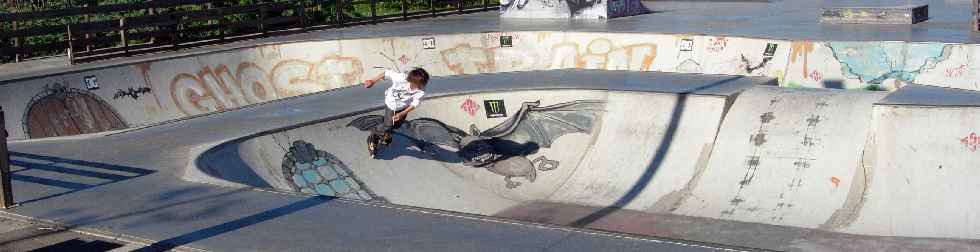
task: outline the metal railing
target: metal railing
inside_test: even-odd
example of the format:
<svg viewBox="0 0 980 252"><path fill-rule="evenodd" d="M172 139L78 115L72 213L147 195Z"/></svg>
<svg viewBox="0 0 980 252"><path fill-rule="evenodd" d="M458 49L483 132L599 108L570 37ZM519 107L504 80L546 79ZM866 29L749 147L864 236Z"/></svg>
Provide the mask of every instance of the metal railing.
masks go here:
<svg viewBox="0 0 980 252"><path fill-rule="evenodd" d="M15 206L13 201L10 168L9 152L8 151L7 140L8 134L5 127L4 112L2 107L0 107L0 141L3 141L0 145L0 208L6 209Z"/></svg>
<svg viewBox="0 0 980 252"><path fill-rule="evenodd" d="M0 61L20 61L25 59L55 55L68 56L70 64L123 56L206 45L253 38L366 24L492 10L499 6L498 0L292 0L241 5L234 5L225 0L154 0L137 3L108 5L21 13L0 14L0 23L8 22L7 30L0 33ZM32 38L46 38L54 41L27 43ZM62 24L52 21L79 20Z"/></svg>

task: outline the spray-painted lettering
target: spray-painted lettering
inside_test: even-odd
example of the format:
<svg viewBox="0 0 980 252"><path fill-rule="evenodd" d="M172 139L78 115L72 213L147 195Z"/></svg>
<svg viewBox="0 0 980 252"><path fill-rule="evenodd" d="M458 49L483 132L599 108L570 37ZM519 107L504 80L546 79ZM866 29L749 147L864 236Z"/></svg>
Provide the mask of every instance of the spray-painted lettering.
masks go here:
<svg viewBox="0 0 980 252"><path fill-rule="evenodd" d="M335 56L328 56L318 62L309 62L301 60L285 60L278 63L269 71L252 62L242 62L233 68L223 64L213 68L206 66L195 73L179 73L171 81L170 88L171 98L179 110L186 115L191 115L215 111L292 96L332 89L355 83L363 72L361 62L355 58Z"/></svg>
<svg viewBox="0 0 980 252"><path fill-rule="evenodd" d="M728 40L726 37L713 37L715 38L710 38L708 43L707 50L711 52L720 52L725 50L727 46Z"/></svg>

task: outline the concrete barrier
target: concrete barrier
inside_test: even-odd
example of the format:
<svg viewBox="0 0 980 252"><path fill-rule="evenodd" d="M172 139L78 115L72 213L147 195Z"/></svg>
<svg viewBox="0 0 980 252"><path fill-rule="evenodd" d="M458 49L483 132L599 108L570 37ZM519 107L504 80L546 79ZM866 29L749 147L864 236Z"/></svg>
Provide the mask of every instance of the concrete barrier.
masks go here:
<svg viewBox="0 0 980 252"><path fill-rule="evenodd" d="M974 90L980 90L976 79L977 71L970 60L977 46L935 43L788 41L745 38L692 35L533 31L529 32L496 32L282 43L171 58L6 81L0 84L0 104L8 109L7 127L13 140L98 132L151 124L353 85L385 68L401 70L422 66L435 76L573 68L615 70L723 74L778 77L782 86L893 90L910 83ZM66 109L44 104L63 103L66 98L73 105Z"/></svg>

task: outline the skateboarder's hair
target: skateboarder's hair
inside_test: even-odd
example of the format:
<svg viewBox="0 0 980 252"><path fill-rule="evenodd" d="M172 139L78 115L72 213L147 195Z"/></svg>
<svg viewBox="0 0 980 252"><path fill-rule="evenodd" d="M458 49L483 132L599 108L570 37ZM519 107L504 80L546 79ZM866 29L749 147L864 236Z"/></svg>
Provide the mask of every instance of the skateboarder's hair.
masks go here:
<svg viewBox="0 0 980 252"><path fill-rule="evenodd" d="M415 84L419 89L424 89L430 77L428 73L424 69L420 68L415 68L409 72L407 78L409 82Z"/></svg>

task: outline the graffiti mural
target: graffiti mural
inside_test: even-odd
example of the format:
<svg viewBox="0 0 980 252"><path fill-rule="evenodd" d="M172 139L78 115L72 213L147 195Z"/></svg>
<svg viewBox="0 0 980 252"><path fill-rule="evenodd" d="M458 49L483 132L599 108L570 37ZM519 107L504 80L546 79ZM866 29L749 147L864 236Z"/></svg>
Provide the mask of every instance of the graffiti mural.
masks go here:
<svg viewBox="0 0 980 252"><path fill-rule="evenodd" d="M187 115L191 115L216 111L293 96L333 89L356 83L364 71L361 63L357 58L332 55L315 62L300 60L284 60L277 63L268 71L254 62L242 62L233 67L223 64L213 68L205 66L196 73L181 73L172 78L170 86L171 98L181 112Z"/></svg>
<svg viewBox="0 0 980 252"><path fill-rule="evenodd" d="M937 73L927 78L933 79L940 75L945 79L954 79L967 73L966 68L961 68L962 63L945 64L953 57L956 45L937 43L871 42L820 42L798 41L792 43L788 69L792 74L787 75L785 87L818 87L881 90L893 90L914 82L923 74Z"/></svg>
<svg viewBox="0 0 980 252"><path fill-rule="evenodd" d="M460 75L468 73L485 73L494 72L494 63L493 50L480 47L474 47L469 44L459 44L457 46L440 51L441 58L447 67L455 74Z"/></svg>
<svg viewBox="0 0 980 252"><path fill-rule="evenodd" d="M888 79L895 79L906 83L914 80L916 75L926 69L934 68L936 63L949 57L943 54L945 48L940 44L933 46L919 46L922 48L910 49L908 44L902 43L864 43L842 42L831 42L826 44L842 65L842 72L846 78L858 79L863 83L878 85Z"/></svg>
<svg viewBox="0 0 980 252"><path fill-rule="evenodd" d="M501 13L503 17L528 17L526 13L534 13L544 15L538 17L557 18L607 18L607 14L604 8L602 0L505 0L501 2Z"/></svg>
<svg viewBox="0 0 980 252"><path fill-rule="evenodd" d="M350 199L370 201L387 201L371 191L351 170L332 154L318 149L312 144L301 140L293 142L282 162L282 173L294 191Z"/></svg>
<svg viewBox="0 0 980 252"><path fill-rule="evenodd" d="M611 40L603 38L599 38L592 41L587 45L585 54L576 55L576 63L575 68L584 69L625 70L650 71L653 62L657 55L657 45L648 43L632 44L616 48Z"/></svg>
<svg viewBox="0 0 980 252"><path fill-rule="evenodd" d="M550 58L539 58L537 54L521 49L496 47L492 48L478 47L465 43L440 51L442 63L455 75L530 70L536 70L535 62L542 62L545 68L556 69L591 69L614 70L653 71L653 63L657 56L658 46L652 43L642 43L622 45L616 45L612 40L605 38L597 38L584 45L584 53L579 50L583 48L578 42L565 42L557 43L551 46Z"/></svg>
<svg viewBox="0 0 980 252"><path fill-rule="evenodd" d="M126 128L126 124L115 110L99 97L82 89L70 88L59 83L45 85L44 91L35 96L30 102L23 119L24 127L28 136L32 138L37 138L83 134L101 132Z"/></svg>
<svg viewBox="0 0 980 252"><path fill-rule="evenodd" d="M550 171L558 168L559 162L540 156L532 160L526 156L534 154L541 148L549 148L556 139L567 134L577 133L592 134L594 126L605 110L605 101L583 100L541 107L539 102L525 102L519 111L500 124L482 132L474 125L470 125L469 133L435 119L423 118L409 120L396 132L411 139L420 150L427 150L439 145L456 149L456 154L464 160L464 165L484 168L493 173L504 177L506 188L512 189L522 185L513 178L524 178L533 184L539 171ZM381 115L367 115L355 119L346 126L369 132L384 120Z"/></svg>
<svg viewBox="0 0 980 252"><path fill-rule="evenodd" d="M636 0L522 0L503 0L500 7L501 17L528 18L566 18L589 19L604 19L621 17L648 13L649 11L640 1Z"/></svg>

